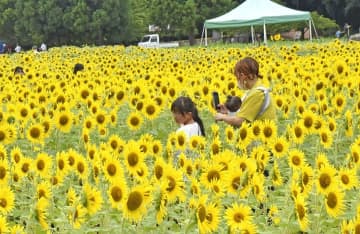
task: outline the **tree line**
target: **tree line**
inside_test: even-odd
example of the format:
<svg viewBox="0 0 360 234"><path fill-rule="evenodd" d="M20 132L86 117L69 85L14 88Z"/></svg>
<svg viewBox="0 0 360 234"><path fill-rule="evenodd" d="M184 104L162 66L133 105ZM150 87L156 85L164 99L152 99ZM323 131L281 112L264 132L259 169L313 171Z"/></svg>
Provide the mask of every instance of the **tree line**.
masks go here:
<svg viewBox="0 0 360 234"><path fill-rule="evenodd" d="M17 43L30 47L44 42L51 46L70 45L86 45L129 44L138 41L143 34L148 32L148 26L152 24L160 27L162 35L178 39L188 39L192 43L195 38L200 36L204 21L223 14L245 1L243 0L120 0L28 0L0 0L0 8L2 12L0 16L0 39L14 45ZM357 14L360 10L360 0L273 0L291 8L310 11L316 11L313 16L324 22L317 26L325 25L342 25L346 22L350 23L356 30L360 25L360 19Z"/></svg>

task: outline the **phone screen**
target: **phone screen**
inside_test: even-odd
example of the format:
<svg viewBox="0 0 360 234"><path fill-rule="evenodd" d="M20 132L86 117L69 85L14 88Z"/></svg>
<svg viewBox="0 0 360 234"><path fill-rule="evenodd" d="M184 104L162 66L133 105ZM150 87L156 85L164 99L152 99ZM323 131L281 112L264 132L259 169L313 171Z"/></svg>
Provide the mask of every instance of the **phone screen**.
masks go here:
<svg viewBox="0 0 360 234"><path fill-rule="evenodd" d="M212 92L213 100L213 107L216 109L218 109L218 105L220 104L218 92L214 92L216 91Z"/></svg>

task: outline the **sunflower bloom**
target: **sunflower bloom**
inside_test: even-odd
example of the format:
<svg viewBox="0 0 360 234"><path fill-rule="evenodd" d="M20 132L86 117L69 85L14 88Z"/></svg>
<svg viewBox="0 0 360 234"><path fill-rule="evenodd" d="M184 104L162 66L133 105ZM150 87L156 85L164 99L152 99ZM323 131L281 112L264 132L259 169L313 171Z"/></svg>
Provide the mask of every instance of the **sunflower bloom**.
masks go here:
<svg viewBox="0 0 360 234"><path fill-rule="evenodd" d="M8 226L8 224L6 220L6 217L2 216L0 216L0 229L1 233L7 233L9 229Z"/></svg>
<svg viewBox="0 0 360 234"><path fill-rule="evenodd" d="M227 143L231 144L235 141L235 137L234 128L232 126L228 125L225 129L225 137L226 135L225 140L226 138Z"/></svg>
<svg viewBox="0 0 360 234"><path fill-rule="evenodd" d="M67 155L65 152L57 152L55 161L56 165L56 172L58 175L63 177L63 176L67 175L70 170L70 165L69 167Z"/></svg>
<svg viewBox="0 0 360 234"><path fill-rule="evenodd" d="M0 160L0 186L3 185L7 185L8 183L9 175L10 177L9 170L10 168L8 163L7 160Z"/></svg>
<svg viewBox="0 0 360 234"><path fill-rule="evenodd" d="M162 199L161 197L159 208L157 209L156 218L157 224L161 224L162 223L164 219L167 214L167 210L166 203L167 205L166 199Z"/></svg>
<svg viewBox="0 0 360 234"><path fill-rule="evenodd" d="M0 160L4 160L7 159L7 151L4 145L2 144L0 144ZM19 162L21 158L22 154L21 156L19 152L19 155L18 159L19 160L15 161L13 156L11 155L15 154L13 152L15 151L20 152L19 151L21 152L20 148L16 146L11 150L11 152L10 153L12 162L16 163L15 164Z"/></svg>
<svg viewBox="0 0 360 234"><path fill-rule="evenodd" d="M339 92L340 93L336 93L336 94L332 99L332 103L338 113L342 113L343 110L346 104L346 99L345 95Z"/></svg>
<svg viewBox="0 0 360 234"><path fill-rule="evenodd" d="M94 214L100 210L102 206L103 200L101 193L102 192L88 184L85 184L84 186L84 190L85 202L84 206L87 208L89 215L93 215Z"/></svg>
<svg viewBox="0 0 360 234"><path fill-rule="evenodd" d="M353 135L353 120L352 113L348 109L345 113L345 135L348 137L352 137Z"/></svg>
<svg viewBox="0 0 360 234"><path fill-rule="evenodd" d="M146 118L150 120L154 120L158 115L160 111L159 112L159 108L156 103L156 102L150 99L146 99L148 100L145 100L145 104L143 109L142 110L142 111Z"/></svg>
<svg viewBox="0 0 360 234"><path fill-rule="evenodd" d="M74 117L71 111L59 111L54 118L55 124L58 129L62 132L66 133L70 132L71 128L72 128L73 120Z"/></svg>
<svg viewBox="0 0 360 234"><path fill-rule="evenodd" d="M48 200L44 198L40 198L37 202L36 207L36 217L41 226L43 230L47 230L49 227L48 220L48 210L50 203L49 205L49 200Z"/></svg>
<svg viewBox="0 0 360 234"><path fill-rule="evenodd" d="M202 173L200 179L200 181L205 187L210 188L211 188L211 184L212 180L222 180L224 176L224 171L222 171L222 165L215 164L211 164L206 167Z"/></svg>
<svg viewBox="0 0 360 234"><path fill-rule="evenodd" d="M143 118L142 117L139 113L135 112L131 112L127 119L127 125L130 129L134 131L139 130L143 122Z"/></svg>
<svg viewBox="0 0 360 234"><path fill-rule="evenodd" d="M175 135L176 139L175 144L177 150L185 151L184 150L186 149L187 145L187 137L184 131L179 131L181 132L176 132L176 137Z"/></svg>
<svg viewBox="0 0 360 234"><path fill-rule="evenodd" d="M51 185L48 181L44 181L40 183L36 186L37 195L37 199L45 198L46 199L50 200L50 199L52 196L52 190Z"/></svg>
<svg viewBox="0 0 360 234"><path fill-rule="evenodd" d="M220 210L218 206L214 203L211 203L204 206L204 204L199 204L196 215L197 217L199 229L200 233L211 233L215 232L218 228L220 220L219 216L220 214Z"/></svg>
<svg viewBox="0 0 360 234"><path fill-rule="evenodd" d="M152 143L151 148L150 146L150 151L153 155L154 156L158 156L162 154L163 150L163 146L160 140L154 140Z"/></svg>
<svg viewBox="0 0 360 234"><path fill-rule="evenodd" d="M0 189L0 211L2 214L6 214L11 212L14 207L15 195L13 191L7 186L1 186Z"/></svg>
<svg viewBox="0 0 360 234"><path fill-rule="evenodd" d="M154 171L153 169L154 176L157 181L160 181L163 177L167 169L167 165L162 157L157 157L155 161L154 166L153 165Z"/></svg>
<svg viewBox="0 0 360 234"><path fill-rule="evenodd" d="M131 189L128 194L127 197L124 198L122 208L123 206L124 217L129 220L136 222L137 222L141 221L144 215L146 215L147 211L147 207L149 203L150 203L152 199L151 194L151 189L147 186L143 186L139 185Z"/></svg>
<svg viewBox="0 0 360 234"><path fill-rule="evenodd" d="M12 163L17 164L18 164L23 156L24 156L21 150L18 146L16 146L11 150L10 154L11 160ZM6 150L5 149L4 160L6 155ZM0 152L4 152L2 151L0 150Z"/></svg>
<svg viewBox="0 0 360 234"><path fill-rule="evenodd" d="M289 146L289 144L288 139L287 141L285 137L278 137L272 142L271 147L271 151L274 155L275 157L279 158L283 156L288 150Z"/></svg>
<svg viewBox="0 0 360 234"><path fill-rule="evenodd" d="M39 153L33 163L34 163L35 172L42 178L49 178L51 175L51 171L53 163L52 158L48 154L44 153Z"/></svg>
<svg viewBox="0 0 360 234"><path fill-rule="evenodd" d="M322 167L318 170L317 183L317 188L318 192L322 194L326 194L330 191L331 191L333 187L337 185L339 181L337 174L337 172L335 168L329 165L328 166Z"/></svg>
<svg viewBox="0 0 360 234"><path fill-rule="evenodd" d="M215 137L211 143L210 142L210 146L211 154L215 155L219 153L220 152L222 147L222 143L219 137Z"/></svg>
<svg viewBox="0 0 360 234"><path fill-rule="evenodd" d="M272 183L276 186L281 186L283 183L283 179L281 173L279 169L278 163L276 161L274 162L273 171L271 175Z"/></svg>
<svg viewBox="0 0 360 234"><path fill-rule="evenodd" d="M343 220L341 224L341 228L340 226L341 232L343 234L348 234L353 233L354 225L353 221L351 220Z"/></svg>
<svg viewBox="0 0 360 234"><path fill-rule="evenodd" d="M30 126L27 132L27 139L31 142L33 143L44 144L44 137L45 137L44 133L44 129L42 125L40 124L35 124Z"/></svg>
<svg viewBox="0 0 360 234"><path fill-rule="evenodd" d="M79 200L79 198L74 189L75 188L70 187L68 190L68 191L66 195L66 204L70 206L71 206L78 202Z"/></svg>
<svg viewBox="0 0 360 234"><path fill-rule="evenodd" d="M184 201L186 197L184 187L185 187L183 179L183 174L179 171L172 167L167 167L167 171L164 171L164 176L162 180L161 187L162 192L166 195L168 202L172 203L176 201L176 199L179 199L180 201Z"/></svg>
<svg viewBox="0 0 360 234"><path fill-rule="evenodd" d="M140 149L139 145L134 141L132 140L128 142L129 143L125 146L124 153L123 151L125 165L128 171L131 175L136 175L137 171L144 162L144 156Z"/></svg>
<svg viewBox="0 0 360 234"><path fill-rule="evenodd" d="M251 128L249 124L244 123L244 124L241 125L237 132L238 136L238 141L236 145L236 147L242 150L246 150L246 148L249 144L251 141L253 137L253 132L251 131L257 131L255 130L256 126Z"/></svg>
<svg viewBox="0 0 360 234"><path fill-rule="evenodd" d="M73 208L72 212L70 212L68 217L70 222L70 223L74 229L80 229L83 223L86 221L87 209L80 204L79 204L74 207Z"/></svg>
<svg viewBox="0 0 360 234"><path fill-rule="evenodd" d="M301 168L301 185L303 190L302 193L304 194L308 194L312 189L314 181L313 176L314 178L314 172L312 168L308 165L306 165Z"/></svg>
<svg viewBox="0 0 360 234"><path fill-rule="evenodd" d="M104 163L103 167L103 171L106 179L110 182L112 183L118 180L122 180L124 177L123 171L119 160L112 156L109 156Z"/></svg>
<svg viewBox="0 0 360 234"><path fill-rule="evenodd" d="M305 166L305 156L303 152L297 149L292 149L289 153L288 159L289 163L289 164L292 168L296 168L300 169L304 164Z"/></svg>
<svg viewBox="0 0 360 234"><path fill-rule="evenodd" d="M273 141L277 136L277 127L276 123L272 120L264 120L261 124L261 138L264 143L269 143L273 142Z"/></svg>
<svg viewBox="0 0 360 234"><path fill-rule="evenodd" d="M244 178L243 172L240 170L236 170L236 169L228 172L225 176L224 183L226 184L228 192L235 195L238 193L241 187L241 180L245 179Z"/></svg>
<svg viewBox="0 0 360 234"><path fill-rule="evenodd" d="M243 225L247 223L251 223L252 222L251 209L249 206L242 204L233 203L225 212L225 218L227 222L228 225L232 231L238 230L242 230Z"/></svg>
<svg viewBox="0 0 360 234"><path fill-rule="evenodd" d="M307 211L306 203L303 197L300 195L301 196L297 196L295 200L295 209L298 222L302 231L306 231L308 228L309 223Z"/></svg>
<svg viewBox="0 0 360 234"><path fill-rule="evenodd" d="M319 153L316 158L316 168L319 169L324 166L328 166L330 165L327 157L324 153Z"/></svg>
<svg viewBox="0 0 360 234"><path fill-rule="evenodd" d="M261 202L265 200L266 196L266 194L264 188L264 184L265 180L263 175L261 174L255 174L252 179L251 181L252 189L253 187L253 192L255 196L256 199Z"/></svg>
<svg viewBox="0 0 360 234"><path fill-rule="evenodd" d="M12 226L9 231L10 231L10 234L26 234L24 227L21 225L17 224L13 226ZM0 229L2 230L2 229L0 227ZM1 224L0 225L0 226L1 227ZM1 223L1 221L0 222Z"/></svg>
<svg viewBox="0 0 360 234"><path fill-rule="evenodd" d="M350 169L346 168L341 168L338 173L339 173L339 178L342 186L345 190L349 190L357 187L359 182L358 183L357 171L355 167Z"/></svg>
<svg viewBox="0 0 360 234"><path fill-rule="evenodd" d="M288 128L288 131L291 138L294 143L299 144L299 145L303 143L305 138L306 132L305 128L304 127L301 123L300 121L296 121L292 126Z"/></svg>
<svg viewBox="0 0 360 234"><path fill-rule="evenodd" d="M79 154L77 154L78 156L75 163L74 168L76 173L81 179L86 180L90 172L89 171L88 161L84 157Z"/></svg>
<svg viewBox="0 0 360 234"><path fill-rule="evenodd" d="M329 191L325 197L325 201L326 209L327 213L332 217L337 217L343 214L345 208L344 199L345 193L338 189L335 190L333 190Z"/></svg>
<svg viewBox="0 0 360 234"><path fill-rule="evenodd" d="M109 199L111 203L112 208L121 209L121 204L122 206L123 201L127 195L128 191L126 183L123 179L118 179L120 180L115 181L112 183L111 183L107 192Z"/></svg>
<svg viewBox="0 0 360 234"><path fill-rule="evenodd" d="M322 146L326 149L330 148L332 146L333 140L332 132L329 129L325 128L321 128L319 131L320 142Z"/></svg>

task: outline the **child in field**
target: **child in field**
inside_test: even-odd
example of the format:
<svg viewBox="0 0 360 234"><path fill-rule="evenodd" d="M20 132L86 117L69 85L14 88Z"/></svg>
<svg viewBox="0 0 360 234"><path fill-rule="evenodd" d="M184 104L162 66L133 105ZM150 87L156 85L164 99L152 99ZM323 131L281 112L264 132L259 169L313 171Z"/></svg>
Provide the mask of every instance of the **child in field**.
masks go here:
<svg viewBox="0 0 360 234"><path fill-rule="evenodd" d="M172 104L171 107L171 111L173 114L174 119L180 126L181 127L177 129L177 132L184 131L188 138L189 139L193 136L198 135L205 136L205 132L202 120L201 119L198 114L198 111L194 103L189 97L181 96L182 97L178 97Z"/></svg>
<svg viewBox="0 0 360 234"><path fill-rule="evenodd" d="M236 96L227 96L227 99L224 105L229 110L229 114L231 115L235 115L235 113L239 110L242 103L242 101L240 97Z"/></svg>

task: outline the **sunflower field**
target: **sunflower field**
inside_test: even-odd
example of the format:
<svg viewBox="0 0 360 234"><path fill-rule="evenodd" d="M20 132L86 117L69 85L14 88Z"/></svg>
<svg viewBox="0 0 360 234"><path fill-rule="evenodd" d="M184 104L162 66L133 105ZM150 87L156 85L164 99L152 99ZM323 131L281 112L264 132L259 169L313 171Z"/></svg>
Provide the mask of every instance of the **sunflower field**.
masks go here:
<svg viewBox="0 0 360 234"><path fill-rule="evenodd" d="M359 114L360 110L360 43L335 40L325 43L306 42L279 46L235 48L210 47L206 48L148 49L118 46L90 47L63 47L36 54L29 52L0 56L0 101L0 233L273 233L360 233L360 193L358 177L360 164ZM259 63L264 85L271 87L272 97L277 109L277 121L254 122L236 129L213 119L214 111L211 105L211 91L219 91L221 101L225 101L226 95L242 95L232 71L235 63L244 56L253 56ZM177 127L170 110L171 102L181 95L190 96L196 104L206 129L206 137L197 136L187 140L183 133L175 133ZM75 63L82 63L86 69L74 75L72 70ZM13 74L15 66L24 67L25 75Z"/></svg>

